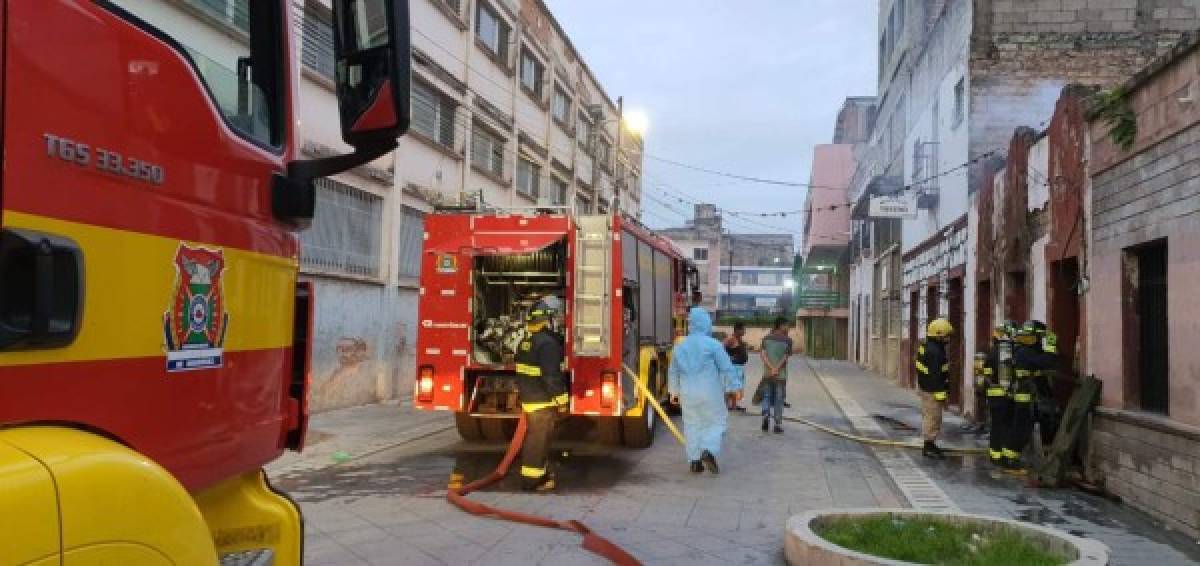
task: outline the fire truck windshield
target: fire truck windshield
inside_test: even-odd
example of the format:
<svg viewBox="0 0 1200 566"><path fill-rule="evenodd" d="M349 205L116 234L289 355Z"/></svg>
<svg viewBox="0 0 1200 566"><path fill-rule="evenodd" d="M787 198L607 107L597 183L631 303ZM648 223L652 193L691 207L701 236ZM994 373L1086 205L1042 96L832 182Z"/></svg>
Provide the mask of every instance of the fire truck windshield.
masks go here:
<svg viewBox="0 0 1200 566"><path fill-rule="evenodd" d="M278 19L278 2L259 2L252 8L250 0L186 0L176 3L135 0L110 0L127 14L141 21L137 23L184 52L192 61L215 104L229 125L244 137L261 145L277 147L281 144L282 99L275 91L278 80L260 75L274 74L282 66L277 64L280 26L267 22L255 22L255 18Z"/></svg>

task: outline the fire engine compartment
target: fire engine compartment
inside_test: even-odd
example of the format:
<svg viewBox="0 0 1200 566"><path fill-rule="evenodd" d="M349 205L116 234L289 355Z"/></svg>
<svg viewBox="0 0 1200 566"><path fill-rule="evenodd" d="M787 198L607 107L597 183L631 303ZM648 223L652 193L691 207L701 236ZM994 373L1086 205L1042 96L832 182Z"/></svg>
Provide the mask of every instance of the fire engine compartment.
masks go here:
<svg viewBox="0 0 1200 566"><path fill-rule="evenodd" d="M529 253L479 255L474 258L471 283L473 292L471 355L472 365L465 373L465 391L469 394L468 411L475 414L514 415L519 413L516 376L512 368L517 347L526 336L525 327L528 313L533 305L544 296L553 295L566 303L567 259L567 242L565 235L562 239L540 250Z"/></svg>

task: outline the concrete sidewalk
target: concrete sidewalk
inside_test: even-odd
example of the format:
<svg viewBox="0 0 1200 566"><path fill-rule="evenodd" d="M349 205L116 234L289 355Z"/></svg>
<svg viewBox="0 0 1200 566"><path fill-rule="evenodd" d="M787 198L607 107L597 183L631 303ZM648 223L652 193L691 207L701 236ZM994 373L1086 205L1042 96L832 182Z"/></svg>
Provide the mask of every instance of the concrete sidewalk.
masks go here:
<svg viewBox="0 0 1200 566"><path fill-rule="evenodd" d="M913 460L963 512L1002 516L1041 524L1105 542L1112 551L1112 564L1192 565L1200 562L1200 542L1171 531L1144 513L1108 500L1070 489L1037 489L1027 487L1022 479L995 470L985 455L955 455L941 462L924 459L914 452ZM843 389L895 439L914 439L918 434L921 417L919 399L914 391L899 387L889 380L845 362L810 360L812 367L820 377ZM947 414L944 430L945 443L952 445L984 445L974 435L958 432L963 420L956 415Z"/></svg>

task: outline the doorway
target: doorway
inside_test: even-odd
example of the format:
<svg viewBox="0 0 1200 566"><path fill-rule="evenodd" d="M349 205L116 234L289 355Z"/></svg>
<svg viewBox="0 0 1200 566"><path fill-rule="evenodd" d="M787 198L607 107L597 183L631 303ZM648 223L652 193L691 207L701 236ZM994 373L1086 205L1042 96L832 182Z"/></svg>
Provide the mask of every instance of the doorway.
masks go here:
<svg viewBox="0 0 1200 566"><path fill-rule="evenodd" d="M1004 306L1005 318L1011 320L1018 326L1028 319L1028 298L1025 271L1013 271L1006 273L1004 296Z"/></svg>
<svg viewBox="0 0 1200 566"><path fill-rule="evenodd" d="M1169 413L1169 374L1167 276L1167 246L1165 240L1132 249L1136 265L1136 286L1137 349L1135 354L1137 374L1137 390L1140 406L1144 410L1165 414Z"/></svg>
<svg viewBox="0 0 1200 566"><path fill-rule="evenodd" d="M951 363L952 375L950 379L952 385L949 392L949 399L948 404L962 406L962 389L964 384L961 378L963 374L964 362L963 322L964 318L963 309L963 281L961 277L955 277L948 280L947 290L948 310L948 319L954 329L956 335L950 340L948 356Z"/></svg>
<svg viewBox="0 0 1200 566"><path fill-rule="evenodd" d="M1079 262L1075 256L1050 264L1050 281L1049 328L1055 332L1058 338L1058 378L1054 382L1054 395L1060 407L1065 407L1078 378L1076 371L1079 363L1077 346L1080 332L1080 319L1081 311L1080 298L1076 290L1079 277Z"/></svg>

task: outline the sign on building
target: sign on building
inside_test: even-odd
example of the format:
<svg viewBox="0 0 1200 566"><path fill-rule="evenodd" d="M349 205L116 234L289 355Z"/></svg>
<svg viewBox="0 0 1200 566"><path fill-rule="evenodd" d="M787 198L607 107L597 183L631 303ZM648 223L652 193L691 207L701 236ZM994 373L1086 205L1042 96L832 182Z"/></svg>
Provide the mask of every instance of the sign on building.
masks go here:
<svg viewBox="0 0 1200 566"><path fill-rule="evenodd" d="M870 218L894 218L915 219L917 215L917 210L915 200L905 195L899 196L881 196L871 198L869 204L869 210L868 214Z"/></svg>

